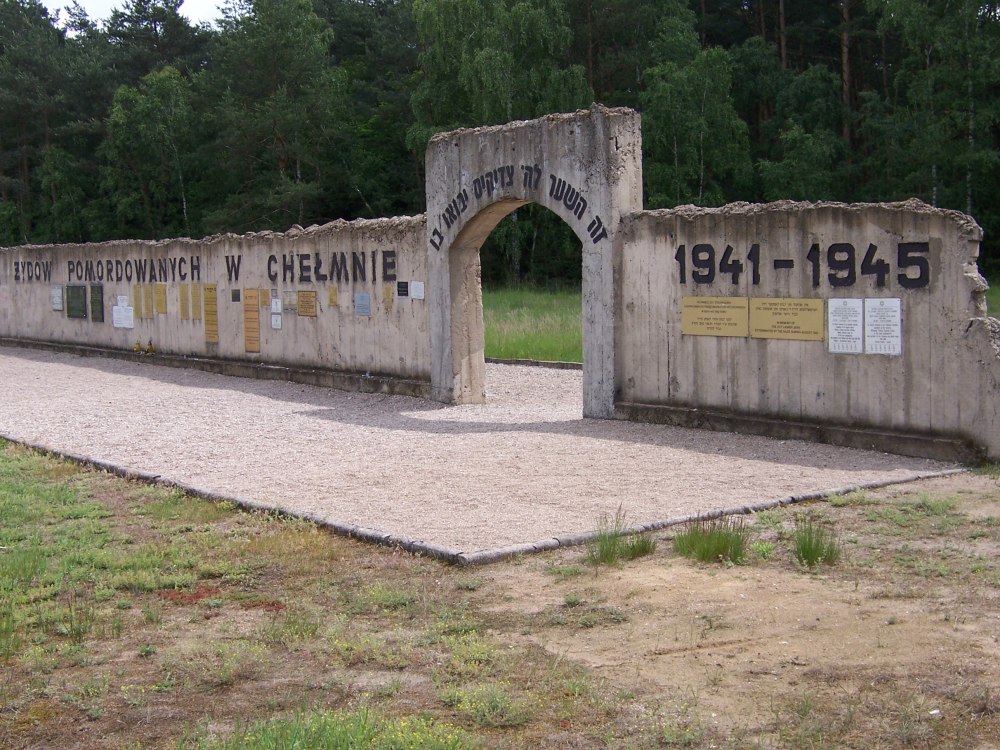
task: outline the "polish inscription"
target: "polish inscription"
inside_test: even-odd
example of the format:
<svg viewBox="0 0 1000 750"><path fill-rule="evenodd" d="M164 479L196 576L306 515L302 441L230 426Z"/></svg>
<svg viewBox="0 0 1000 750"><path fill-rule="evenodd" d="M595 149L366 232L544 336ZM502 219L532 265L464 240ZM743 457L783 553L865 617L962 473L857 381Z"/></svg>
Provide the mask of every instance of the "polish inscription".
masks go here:
<svg viewBox="0 0 1000 750"><path fill-rule="evenodd" d="M684 296L681 301L681 332L686 335L709 336L747 337L749 333L748 299L743 297Z"/></svg>

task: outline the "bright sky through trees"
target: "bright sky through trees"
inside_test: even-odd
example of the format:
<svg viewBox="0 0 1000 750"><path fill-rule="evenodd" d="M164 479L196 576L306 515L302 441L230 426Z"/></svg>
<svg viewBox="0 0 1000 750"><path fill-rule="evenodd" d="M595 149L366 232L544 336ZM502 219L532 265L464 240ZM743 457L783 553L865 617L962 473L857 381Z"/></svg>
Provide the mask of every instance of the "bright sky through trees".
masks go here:
<svg viewBox="0 0 1000 750"><path fill-rule="evenodd" d="M184 0L180 10L181 15L186 16L192 23L213 22L222 15L216 6L220 4L217 0ZM124 0L77 0L87 12L89 17L95 21L106 21L114 9L120 9L125 4ZM71 5L74 0L42 0L52 14ZM60 14L65 17L65 11Z"/></svg>

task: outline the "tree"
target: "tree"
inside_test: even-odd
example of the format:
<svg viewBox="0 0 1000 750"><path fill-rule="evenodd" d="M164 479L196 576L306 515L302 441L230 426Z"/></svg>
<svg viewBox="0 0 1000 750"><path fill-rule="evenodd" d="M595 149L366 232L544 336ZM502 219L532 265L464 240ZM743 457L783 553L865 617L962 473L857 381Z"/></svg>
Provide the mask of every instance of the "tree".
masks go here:
<svg viewBox="0 0 1000 750"><path fill-rule="evenodd" d="M151 238L191 234L188 200L188 165L192 148L193 107L190 83L174 68L168 67L145 76L138 87L123 86L116 92L101 153L105 161L103 183L116 212L123 236L141 236Z"/></svg>
<svg viewBox="0 0 1000 750"><path fill-rule="evenodd" d="M675 2L661 18L654 48L659 63L645 72L646 90L643 95L646 195L651 206L672 206L688 202L704 205L722 204L732 194L747 186L749 179L749 148L746 125L737 114L731 98L731 62L728 54L720 48L700 49L692 13Z"/></svg>

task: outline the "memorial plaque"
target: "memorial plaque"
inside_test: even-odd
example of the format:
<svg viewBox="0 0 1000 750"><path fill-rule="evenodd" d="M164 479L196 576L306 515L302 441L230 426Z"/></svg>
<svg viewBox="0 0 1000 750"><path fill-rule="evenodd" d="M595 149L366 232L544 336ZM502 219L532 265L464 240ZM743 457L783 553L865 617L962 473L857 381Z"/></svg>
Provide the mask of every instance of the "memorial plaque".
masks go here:
<svg viewBox="0 0 1000 750"><path fill-rule="evenodd" d="M424 299L425 290L423 281L409 281L409 294L410 298L420 300Z"/></svg>
<svg viewBox="0 0 1000 750"><path fill-rule="evenodd" d="M755 338L812 341L823 341L825 337L824 324L824 307L822 299L789 298L750 298L750 337Z"/></svg>
<svg viewBox="0 0 1000 750"><path fill-rule="evenodd" d="M206 343L218 343L219 339L217 298L217 285L213 284L206 284L204 287L204 305L205 333Z"/></svg>
<svg viewBox="0 0 1000 750"><path fill-rule="evenodd" d="M681 332L685 335L748 337L748 299L744 297L720 297L701 296L697 297L681 297Z"/></svg>
<svg viewBox="0 0 1000 750"><path fill-rule="evenodd" d="M328 288L328 302L330 307L335 309L338 305L338 291L336 286L332 286Z"/></svg>
<svg viewBox="0 0 1000 750"><path fill-rule="evenodd" d="M134 329L134 307L126 305L115 305L112 311L112 320L114 328L130 329Z"/></svg>
<svg viewBox="0 0 1000 750"><path fill-rule="evenodd" d="M284 291L282 294L282 304L284 312L297 312L298 295L296 291Z"/></svg>
<svg viewBox="0 0 1000 750"><path fill-rule="evenodd" d="M901 300L897 298L865 298L864 304L865 353L898 356L902 354Z"/></svg>
<svg viewBox="0 0 1000 750"><path fill-rule="evenodd" d="M91 284L90 289L90 305L91 321L103 323L105 321L104 310L104 302L103 285L99 284Z"/></svg>
<svg viewBox="0 0 1000 750"><path fill-rule="evenodd" d="M134 284L132 287L132 292L133 308L141 320L142 317L142 287L138 284Z"/></svg>
<svg viewBox="0 0 1000 750"><path fill-rule="evenodd" d="M245 353L260 353L260 342L259 289L245 289L243 296L243 318L245 345Z"/></svg>
<svg viewBox="0 0 1000 750"><path fill-rule="evenodd" d="M260 289L260 306L264 308L270 308L270 289Z"/></svg>
<svg viewBox="0 0 1000 750"><path fill-rule="evenodd" d="M167 314L167 285L164 283L157 283L153 285L153 292L154 312L160 314Z"/></svg>
<svg viewBox="0 0 1000 750"><path fill-rule="evenodd" d="M282 314L282 300L276 293L272 292L270 302L270 312L273 314Z"/></svg>
<svg viewBox="0 0 1000 750"><path fill-rule="evenodd" d="M860 354L864 352L863 339L863 299L841 298L839 299L829 299L827 303L827 332L828 352L833 353Z"/></svg>
<svg viewBox="0 0 1000 750"><path fill-rule="evenodd" d="M395 284L389 283L383 284L383 306L387 313L392 310L395 290Z"/></svg>
<svg viewBox="0 0 1000 750"><path fill-rule="evenodd" d="M409 296L409 282L405 281L397 281L397 297L404 298Z"/></svg>
<svg viewBox="0 0 1000 750"><path fill-rule="evenodd" d="M66 314L68 318L81 319L87 319L87 299L86 286L80 285L67 285L65 289L65 300Z"/></svg>
<svg viewBox="0 0 1000 750"><path fill-rule="evenodd" d="M355 314L358 316L367 317L371 317L371 303L370 294L367 292L357 292L354 296L354 300Z"/></svg>
<svg viewBox="0 0 1000 750"><path fill-rule="evenodd" d="M305 290L297 292L297 312L300 317L317 317L317 293L314 291L306 291Z"/></svg>
<svg viewBox="0 0 1000 750"><path fill-rule="evenodd" d="M145 319L152 319L154 314L154 295L152 285L142 285L142 317Z"/></svg>
<svg viewBox="0 0 1000 750"><path fill-rule="evenodd" d="M202 318L202 285L191 283L191 319L200 321Z"/></svg>
<svg viewBox="0 0 1000 750"><path fill-rule="evenodd" d="M54 311L62 311L64 308L64 295L63 288L60 284L59 286L52 286L50 290L50 297L51 309Z"/></svg>
<svg viewBox="0 0 1000 750"><path fill-rule="evenodd" d="M271 328L274 330L281 330L282 326L282 315L279 313L271 313Z"/></svg>
<svg viewBox="0 0 1000 750"><path fill-rule="evenodd" d="M191 316L190 311L190 285L186 283L181 283L179 286L179 314L181 320L189 320Z"/></svg>

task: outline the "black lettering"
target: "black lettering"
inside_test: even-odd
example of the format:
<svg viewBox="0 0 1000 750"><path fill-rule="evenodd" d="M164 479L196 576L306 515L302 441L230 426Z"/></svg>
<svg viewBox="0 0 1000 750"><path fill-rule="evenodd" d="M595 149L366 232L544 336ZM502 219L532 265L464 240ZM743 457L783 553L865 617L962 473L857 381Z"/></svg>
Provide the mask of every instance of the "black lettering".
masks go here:
<svg viewBox="0 0 1000 750"><path fill-rule="evenodd" d="M396 251L383 251L382 258L382 275L383 281L388 282L396 281Z"/></svg>
<svg viewBox="0 0 1000 750"><path fill-rule="evenodd" d="M897 276L897 281L902 288L909 289L914 289L928 286L930 279L930 268L927 256L929 252L929 242L908 242L899 244L897 250L897 265L900 270ZM912 268L917 270L917 276L910 276L901 270Z"/></svg>
<svg viewBox="0 0 1000 750"><path fill-rule="evenodd" d="M319 253L315 253L314 258L314 277L317 282L328 280L328 275L322 272L322 258Z"/></svg>
<svg viewBox="0 0 1000 750"><path fill-rule="evenodd" d="M350 281L350 276L348 272L346 253L342 252L338 254L334 252L331 257L331 278L335 277L337 282L341 281L343 276L345 281Z"/></svg>
<svg viewBox="0 0 1000 750"><path fill-rule="evenodd" d="M225 261L227 273L227 278L230 283L238 282L239 279L242 255L233 256L229 255L225 255Z"/></svg>
<svg viewBox="0 0 1000 750"><path fill-rule="evenodd" d="M105 277L105 270L106 266L105 262L98 260L96 266L96 272L97 280L103 282Z"/></svg>
<svg viewBox="0 0 1000 750"><path fill-rule="evenodd" d="M298 255L299 267L299 283L312 283L311 255L303 253Z"/></svg>
<svg viewBox="0 0 1000 750"><path fill-rule="evenodd" d="M124 262L124 273L126 281L131 282L133 277L134 272L133 263L131 259L126 259Z"/></svg>
<svg viewBox="0 0 1000 750"><path fill-rule="evenodd" d="M376 251L372 251L371 254L372 281L373 285L377 281L376 266Z"/></svg>
<svg viewBox="0 0 1000 750"><path fill-rule="evenodd" d="M74 260L67 260L67 277L70 282L74 281Z"/></svg>
<svg viewBox="0 0 1000 750"><path fill-rule="evenodd" d="M40 262L36 261L34 265L34 278L38 280L42 280L42 267Z"/></svg>
<svg viewBox="0 0 1000 750"><path fill-rule="evenodd" d="M268 256L267 265L267 276L272 283L277 283L277 269L276 271L277 259L274 254Z"/></svg>
<svg viewBox="0 0 1000 750"><path fill-rule="evenodd" d="M84 280L89 282L95 281L95 273L94 264L92 260L87 260L84 265Z"/></svg>
<svg viewBox="0 0 1000 750"><path fill-rule="evenodd" d="M145 283L147 276L147 263L145 259L139 259L135 265L136 281L139 283ZM126 260L126 273L128 273L129 260Z"/></svg>
<svg viewBox="0 0 1000 750"><path fill-rule="evenodd" d="M187 271L185 270L185 266L187 262L186 258L182 256L179 258L178 265L178 277L181 282L185 281L187 277Z"/></svg>
<svg viewBox="0 0 1000 750"><path fill-rule="evenodd" d="M192 256L190 260L191 277L192 281L200 281L200 256Z"/></svg>
<svg viewBox="0 0 1000 750"><path fill-rule="evenodd" d="M163 282L167 281L168 271L168 264L166 258L162 258L157 260L158 278L157 280ZM152 282L155 279L151 279ZM151 265L152 267L152 260Z"/></svg>
<svg viewBox="0 0 1000 750"><path fill-rule="evenodd" d="M175 256L169 259L171 277L171 281L177 282L177 272L178 260Z"/></svg>
<svg viewBox="0 0 1000 750"><path fill-rule="evenodd" d="M352 251L352 276L354 281L366 281L366 259L363 252L360 254Z"/></svg>
<svg viewBox="0 0 1000 750"><path fill-rule="evenodd" d="M282 254L282 282L295 283L294 270L294 255L286 255Z"/></svg>

